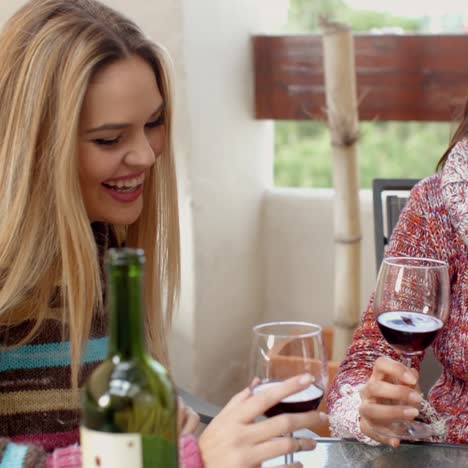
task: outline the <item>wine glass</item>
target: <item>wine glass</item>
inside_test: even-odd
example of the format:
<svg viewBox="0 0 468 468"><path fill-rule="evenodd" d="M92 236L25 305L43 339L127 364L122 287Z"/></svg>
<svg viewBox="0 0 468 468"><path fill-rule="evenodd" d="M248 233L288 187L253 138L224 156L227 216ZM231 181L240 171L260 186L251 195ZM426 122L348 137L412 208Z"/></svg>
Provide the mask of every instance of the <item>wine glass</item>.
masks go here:
<svg viewBox="0 0 468 468"><path fill-rule="evenodd" d="M383 260L378 276L374 302L374 310L378 326L384 338L402 357L402 362L411 369L411 357L423 354L425 348L432 343L443 326L449 314L449 283L448 266L445 262L429 258L391 257ZM416 420L411 422L405 421L399 421L392 424L388 433L383 433L380 429L375 431L389 437L394 437L405 440L422 440L437 434L431 425Z"/></svg>
<svg viewBox="0 0 468 468"><path fill-rule="evenodd" d="M321 326L303 322L274 322L256 325L253 329L253 336L250 361L250 382L254 379L258 382L252 390L256 393L291 377L305 373L311 374L315 381L307 388L293 395L289 396L265 412L265 417L272 417L282 413L292 413L316 410L324 395L328 381L327 360L323 339ZM285 459L285 464L293 462L293 454L286 454Z"/></svg>

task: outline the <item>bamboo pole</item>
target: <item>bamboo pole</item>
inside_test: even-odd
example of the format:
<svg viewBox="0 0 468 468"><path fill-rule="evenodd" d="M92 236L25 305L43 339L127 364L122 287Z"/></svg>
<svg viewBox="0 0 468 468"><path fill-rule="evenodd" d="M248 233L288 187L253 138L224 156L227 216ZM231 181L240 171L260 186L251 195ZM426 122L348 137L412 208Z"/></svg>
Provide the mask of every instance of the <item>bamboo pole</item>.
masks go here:
<svg viewBox="0 0 468 468"><path fill-rule="evenodd" d="M359 181L357 155L358 127L358 120L354 58L354 47L351 29L346 25L321 19L323 46L324 68L328 122L331 134L333 165L333 181L335 192L334 216L335 260L334 295L334 319L333 360L337 361L342 360L351 341L353 332L358 323L360 314L360 254L361 236L359 202Z"/></svg>

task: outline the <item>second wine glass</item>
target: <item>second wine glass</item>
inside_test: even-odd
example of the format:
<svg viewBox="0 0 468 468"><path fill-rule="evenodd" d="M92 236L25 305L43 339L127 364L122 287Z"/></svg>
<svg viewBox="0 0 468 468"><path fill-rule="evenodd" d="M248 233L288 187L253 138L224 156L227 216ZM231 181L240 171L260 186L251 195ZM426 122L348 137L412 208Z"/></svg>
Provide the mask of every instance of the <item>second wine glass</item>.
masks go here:
<svg viewBox="0 0 468 468"><path fill-rule="evenodd" d="M295 413L316 410L324 395L328 381L327 360L322 334L321 326L304 322L273 322L258 325L253 328L253 337L250 362L250 380L258 379L258 383L253 389L254 394L272 385L276 385L280 382L294 376L305 373L311 374L314 379L314 383L302 391L288 397L265 412L265 416L272 417L282 413ZM285 463L293 463L293 454L285 455Z"/></svg>
<svg viewBox="0 0 468 468"><path fill-rule="evenodd" d="M426 258L394 257L384 259L379 272L374 302L374 310L379 328L384 338L402 357L402 361L407 367L411 367L411 360L412 356L422 355L425 348L432 343L443 326L449 314L449 284L448 265L442 261ZM388 431L375 431L389 437L395 437L405 440L419 440L426 439L436 434L432 426L420 421L399 421L392 424Z"/></svg>

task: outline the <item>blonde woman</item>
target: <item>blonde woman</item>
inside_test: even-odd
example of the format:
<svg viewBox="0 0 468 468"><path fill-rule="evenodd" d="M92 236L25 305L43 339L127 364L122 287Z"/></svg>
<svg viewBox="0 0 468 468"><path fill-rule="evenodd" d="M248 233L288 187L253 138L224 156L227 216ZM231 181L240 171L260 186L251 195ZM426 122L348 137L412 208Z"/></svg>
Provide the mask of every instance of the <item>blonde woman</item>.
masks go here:
<svg viewBox="0 0 468 468"><path fill-rule="evenodd" d="M126 245L144 248L147 260L146 279L146 335L152 353L167 366L166 334L179 291L179 234L175 175L171 139L171 93L164 50L148 40L131 21L94 0L31 0L8 21L0 37L0 303L0 466L79 466L79 387L106 354L106 323L101 268L102 255L109 246L125 241ZM300 376L255 396L247 389L235 396L207 428L198 442L188 434L197 422L189 409L180 410L181 465L188 467L258 467L263 460L300 449L313 449L313 440L275 437L314 424L324 418L315 412L280 416L254 424L255 418L282 398L310 385L310 376Z"/></svg>

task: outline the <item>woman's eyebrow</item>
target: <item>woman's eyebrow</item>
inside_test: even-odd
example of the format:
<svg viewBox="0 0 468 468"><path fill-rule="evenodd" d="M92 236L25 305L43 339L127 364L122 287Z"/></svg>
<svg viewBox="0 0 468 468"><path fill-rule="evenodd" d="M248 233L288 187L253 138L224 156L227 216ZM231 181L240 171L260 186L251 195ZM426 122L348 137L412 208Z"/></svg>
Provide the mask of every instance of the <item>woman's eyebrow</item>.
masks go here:
<svg viewBox="0 0 468 468"><path fill-rule="evenodd" d="M120 123L117 122L113 123L105 123L96 127L86 130L86 134L92 133L105 130L121 130L129 127L131 125L128 123ZM152 120L159 116L159 115L163 110L164 105L162 102L157 109L152 113L148 120Z"/></svg>
<svg viewBox="0 0 468 468"><path fill-rule="evenodd" d="M100 131L105 130L119 130L127 128L131 125L127 123L107 123L91 129L87 129L86 133L91 133Z"/></svg>

